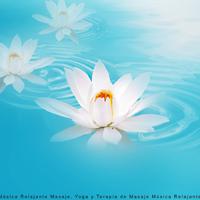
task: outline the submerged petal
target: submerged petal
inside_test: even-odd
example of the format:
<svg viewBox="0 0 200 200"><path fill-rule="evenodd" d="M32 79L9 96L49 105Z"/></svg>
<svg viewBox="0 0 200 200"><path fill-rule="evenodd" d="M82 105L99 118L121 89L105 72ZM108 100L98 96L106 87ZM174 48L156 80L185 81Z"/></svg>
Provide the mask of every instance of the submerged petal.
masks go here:
<svg viewBox="0 0 200 200"><path fill-rule="evenodd" d="M101 147L105 147L106 145L106 143L104 139L103 138L103 129L99 129L89 138L88 142L88 146L95 148Z"/></svg>
<svg viewBox="0 0 200 200"><path fill-rule="evenodd" d="M167 117L159 115L153 114L144 114L142 115L141 115L129 118L121 122L117 125L115 126L119 129L123 130L127 132L150 132L154 131L153 127L161 125L165 123L169 122L169 120Z"/></svg>
<svg viewBox="0 0 200 200"><path fill-rule="evenodd" d="M93 132L93 129L91 129L79 126L75 126L68 128L53 136L51 139L52 142L60 142L70 140L81 137L82 136L87 135Z"/></svg>
<svg viewBox="0 0 200 200"><path fill-rule="evenodd" d="M120 132L116 129L111 127L106 127L108 128L104 128L103 135L104 140L108 142L113 144L117 144L121 141L122 137Z"/></svg>
<svg viewBox="0 0 200 200"><path fill-rule="evenodd" d="M15 77L15 80L12 85L13 85L13 88L19 93L21 93L24 89L24 83L21 78L17 77Z"/></svg>

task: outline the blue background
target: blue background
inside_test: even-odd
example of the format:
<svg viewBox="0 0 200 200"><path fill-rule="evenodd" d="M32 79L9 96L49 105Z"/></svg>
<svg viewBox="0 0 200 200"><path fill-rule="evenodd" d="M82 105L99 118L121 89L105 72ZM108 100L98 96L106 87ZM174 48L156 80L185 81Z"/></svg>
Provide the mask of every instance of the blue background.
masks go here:
<svg viewBox="0 0 200 200"><path fill-rule="evenodd" d="M26 83L26 88L22 94L16 94L12 88L7 88L0 96L0 193L115 193L162 194L181 193L198 194L200 190L200 94L199 86L200 82L200 68L199 63L200 47L200 28L199 0L165 0L161 1L151 0L147 1L133 0L120 1L116 0L88 0L84 1L87 8L95 13L88 18L94 27L87 32L79 35L79 46L66 39L60 43L56 42L54 34L41 36L37 33L46 26L34 20L31 15L38 13L47 15L44 1L40 0L35 1L17 0L0 0L0 41L8 46L12 38L17 34L25 41L30 38L39 39L39 46L34 58L53 56L58 60L50 68L36 72L48 79L49 83L48 87L41 87ZM161 97L154 109L169 117L170 122L153 133L132 137L133 142L129 147L119 146L113 146L101 151L93 151L86 147L87 137L72 141L61 143L51 143L50 138L56 133L71 125L71 121L48 113L38 108L34 101L38 97L54 97L76 105L67 88L62 72L63 65L73 67L79 67L90 74L98 58L104 61L114 82L121 75L128 72L132 73L134 77L143 72L152 72L152 78L151 83L146 94L160 93Z"/></svg>

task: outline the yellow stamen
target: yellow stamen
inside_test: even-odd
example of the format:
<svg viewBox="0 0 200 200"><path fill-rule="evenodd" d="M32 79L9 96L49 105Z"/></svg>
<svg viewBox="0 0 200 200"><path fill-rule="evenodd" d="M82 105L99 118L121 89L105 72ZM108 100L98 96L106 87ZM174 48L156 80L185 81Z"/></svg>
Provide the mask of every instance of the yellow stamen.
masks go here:
<svg viewBox="0 0 200 200"><path fill-rule="evenodd" d="M95 102L98 98L103 98L104 100L105 102L108 97L112 103L113 95L109 90L101 90L100 92L96 94L95 98Z"/></svg>
<svg viewBox="0 0 200 200"><path fill-rule="evenodd" d="M114 114L113 105L113 95L111 91L107 90L101 90L100 92L96 94L95 98L95 102L98 98L103 99L104 99L105 103L108 97L109 101L110 99L110 103L112 114L113 115Z"/></svg>
<svg viewBox="0 0 200 200"><path fill-rule="evenodd" d="M20 58L20 57L17 53L13 53L9 55L9 59L12 60L10 59Z"/></svg>
<svg viewBox="0 0 200 200"><path fill-rule="evenodd" d="M65 15L63 16L67 15L67 12L66 11L62 11L59 13L60 16Z"/></svg>

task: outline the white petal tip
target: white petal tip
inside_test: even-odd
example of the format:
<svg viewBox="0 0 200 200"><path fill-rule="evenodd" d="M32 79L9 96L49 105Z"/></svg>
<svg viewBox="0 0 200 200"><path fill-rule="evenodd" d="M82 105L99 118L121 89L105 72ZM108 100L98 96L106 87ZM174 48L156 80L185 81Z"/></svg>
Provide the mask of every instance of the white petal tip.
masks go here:
<svg viewBox="0 0 200 200"><path fill-rule="evenodd" d="M96 61L98 62L96 64L104 65L103 61L100 59Z"/></svg>
<svg viewBox="0 0 200 200"><path fill-rule="evenodd" d="M16 39L21 41L21 37L20 39L19 35L15 35L13 39L13 40L17 40Z"/></svg>
<svg viewBox="0 0 200 200"><path fill-rule="evenodd" d="M99 68L97 69L105 71L107 72L107 69L105 65L102 60L98 60L95 66L95 68Z"/></svg>
<svg viewBox="0 0 200 200"><path fill-rule="evenodd" d="M121 134L117 129L113 128L105 128L103 134L103 139L107 142L115 145L119 144L122 138L122 135Z"/></svg>
<svg viewBox="0 0 200 200"><path fill-rule="evenodd" d="M130 73L126 73L128 74L123 75L129 78L132 78L132 74Z"/></svg>

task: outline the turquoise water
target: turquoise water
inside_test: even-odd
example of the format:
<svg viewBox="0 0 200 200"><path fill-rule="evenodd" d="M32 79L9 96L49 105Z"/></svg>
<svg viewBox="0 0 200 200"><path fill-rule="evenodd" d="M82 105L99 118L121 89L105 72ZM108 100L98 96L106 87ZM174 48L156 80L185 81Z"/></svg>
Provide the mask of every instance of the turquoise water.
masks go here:
<svg viewBox="0 0 200 200"><path fill-rule="evenodd" d="M41 76L48 80L49 84L42 87L27 83L25 89L21 94L17 94L12 88L8 88L0 95L0 157L1 161L0 170L0 193L22 193L41 194L46 193L93 194L97 193L108 194L127 194L131 193L142 194L200 194L200 188L200 103L200 92L199 88L200 80L199 54L200 34L200 15L198 9L200 2L196 0L166 0L162 1L127 0L123 1L111 0L97 1L85 0L86 7L94 12L88 19L94 25L89 31L79 34L79 45L75 44L66 39L58 44L53 34L42 36L38 35L39 31L44 28L43 24L37 22L31 16L36 13L47 14L43 0L31 1L20 0L16 2L9 0L1 0L0 5L0 22L1 28L0 41L8 45L13 37L17 34L25 41L30 38L35 38L39 40L39 46L34 57L52 56L56 58L56 62L50 67L36 72ZM170 122L156 130L156 132L132 137L132 144L128 146L110 147L103 151L94 152L86 148L87 137L72 141L60 143L51 143L50 138L56 133L70 126L72 122L41 110L34 102L35 98L48 96L62 100L76 106L76 102L66 85L63 73L63 67L79 67L90 75L95 63L100 58L106 65L114 82L121 74L131 73L134 77L143 72L151 72L152 76L151 83L145 95L159 93L160 97L157 103L151 109L169 117ZM81 2L73 0L68 2Z"/></svg>

